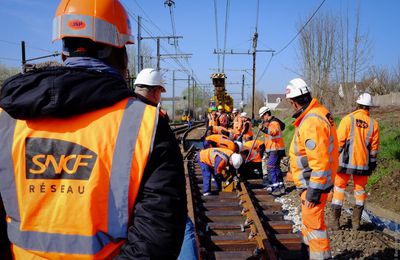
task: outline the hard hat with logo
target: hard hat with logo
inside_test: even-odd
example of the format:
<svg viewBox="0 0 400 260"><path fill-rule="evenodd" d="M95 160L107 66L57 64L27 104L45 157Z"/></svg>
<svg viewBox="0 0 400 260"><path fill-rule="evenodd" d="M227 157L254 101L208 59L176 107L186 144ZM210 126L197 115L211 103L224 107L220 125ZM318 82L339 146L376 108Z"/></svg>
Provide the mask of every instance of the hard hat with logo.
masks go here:
<svg viewBox="0 0 400 260"><path fill-rule="evenodd" d="M375 106L373 102L372 97L369 93L362 93L358 98L356 102L357 103L361 105L368 106Z"/></svg>
<svg viewBox="0 0 400 260"><path fill-rule="evenodd" d="M241 151L243 147L243 143L239 141L234 141L235 145L236 143L239 149L239 151Z"/></svg>
<svg viewBox="0 0 400 260"><path fill-rule="evenodd" d="M259 116L261 117L267 112L271 110L269 108L264 106L265 107L261 107L259 110Z"/></svg>
<svg viewBox="0 0 400 260"><path fill-rule="evenodd" d="M243 159L241 155L237 153L233 153L230 158L231 160L232 166L236 169L238 169L241 165L243 163Z"/></svg>
<svg viewBox="0 0 400 260"><path fill-rule="evenodd" d="M232 113L238 113L238 109L237 108L233 108Z"/></svg>
<svg viewBox="0 0 400 260"><path fill-rule="evenodd" d="M309 88L304 80L300 78L294 78L296 79L292 79L288 84L286 88L286 98L293 98L304 95L304 94L309 93L310 93L310 88Z"/></svg>
<svg viewBox="0 0 400 260"><path fill-rule="evenodd" d="M240 117L247 117L248 116L246 112L242 112L240 115Z"/></svg>
<svg viewBox="0 0 400 260"><path fill-rule="evenodd" d="M155 69L149 68L145 68L139 73L134 83L135 86L142 86L140 85L149 86L159 86L162 88L162 92L166 92L164 85L164 81L161 72Z"/></svg>
<svg viewBox="0 0 400 260"><path fill-rule="evenodd" d="M218 110L223 110L223 106L221 105L219 105L218 108Z"/></svg>
<svg viewBox="0 0 400 260"><path fill-rule="evenodd" d="M75 0L61 0L53 20L53 41L69 37L90 39L94 42L121 48L127 44L133 44L134 42L131 32L131 28L128 16L126 11L122 4L117 0L93 0L89 1Z"/></svg>

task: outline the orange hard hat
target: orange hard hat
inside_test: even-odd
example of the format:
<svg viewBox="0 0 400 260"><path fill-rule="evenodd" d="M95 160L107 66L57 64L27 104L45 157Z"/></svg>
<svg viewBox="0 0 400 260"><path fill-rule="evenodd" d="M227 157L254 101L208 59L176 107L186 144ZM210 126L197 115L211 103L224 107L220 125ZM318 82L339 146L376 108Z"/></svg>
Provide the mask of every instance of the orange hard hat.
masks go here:
<svg viewBox="0 0 400 260"><path fill-rule="evenodd" d="M117 0L93 0L89 1L75 0L61 0L54 17L53 24L53 41L65 38L65 37L84 38L90 39L96 42L120 48L127 44L134 44L133 36L131 34L131 28L128 15L122 4Z"/></svg>

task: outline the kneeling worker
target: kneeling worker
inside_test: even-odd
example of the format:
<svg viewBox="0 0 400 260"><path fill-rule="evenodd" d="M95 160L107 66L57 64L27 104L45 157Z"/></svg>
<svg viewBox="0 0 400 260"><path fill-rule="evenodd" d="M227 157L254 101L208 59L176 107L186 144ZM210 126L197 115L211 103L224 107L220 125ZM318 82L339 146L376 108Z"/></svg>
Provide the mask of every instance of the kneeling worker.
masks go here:
<svg viewBox="0 0 400 260"><path fill-rule="evenodd" d="M209 148L200 151L198 160L202 174L203 178L203 196L211 195L211 178L213 175L218 191L222 190L221 184L218 180L222 177L223 178L227 178L229 173L226 173L226 169L233 165L233 168L238 169L242 163L243 159L241 155L234 152L228 149L224 148Z"/></svg>

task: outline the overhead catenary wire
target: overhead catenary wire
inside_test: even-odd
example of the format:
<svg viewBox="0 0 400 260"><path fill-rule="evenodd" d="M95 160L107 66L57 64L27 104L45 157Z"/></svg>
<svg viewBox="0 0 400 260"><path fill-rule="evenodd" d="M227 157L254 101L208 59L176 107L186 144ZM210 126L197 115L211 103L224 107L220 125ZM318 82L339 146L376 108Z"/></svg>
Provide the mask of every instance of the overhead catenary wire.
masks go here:
<svg viewBox="0 0 400 260"><path fill-rule="evenodd" d="M33 49L31 50L36 50L48 53L55 53L55 51L52 51L45 49L30 45L26 43L26 48ZM20 46L21 44L21 43L9 41L7 40L0 39L0 42L6 43L12 45Z"/></svg>
<svg viewBox="0 0 400 260"><path fill-rule="evenodd" d="M228 30L229 18L230 0L226 0L226 9L225 24L224 41L224 51L222 55L222 72L224 72L225 58L226 55L225 54L227 39Z"/></svg>
<svg viewBox="0 0 400 260"><path fill-rule="evenodd" d="M218 51L219 49L219 41L218 24L218 18L217 13L218 15L217 8L217 0L214 0L214 8L215 24L216 40L216 47ZM219 72L220 70L220 55L221 54L217 53L218 70Z"/></svg>
<svg viewBox="0 0 400 260"><path fill-rule="evenodd" d="M266 66L263 72L260 77L257 81L257 83L261 81L264 76L269 68L273 58L280 54L288 48L300 34L305 28L313 18L318 12L326 1L327 0L323 0L307 21L296 34L287 44L278 51L275 53L273 53L268 61Z"/></svg>

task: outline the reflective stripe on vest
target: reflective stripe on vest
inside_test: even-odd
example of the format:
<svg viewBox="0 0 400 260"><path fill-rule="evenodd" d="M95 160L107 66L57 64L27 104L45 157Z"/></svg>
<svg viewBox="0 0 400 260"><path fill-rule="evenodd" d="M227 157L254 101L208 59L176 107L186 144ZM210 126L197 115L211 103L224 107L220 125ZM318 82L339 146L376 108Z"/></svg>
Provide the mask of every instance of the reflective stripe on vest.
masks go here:
<svg viewBox="0 0 400 260"><path fill-rule="evenodd" d="M342 167L350 169L361 170L365 170L365 171L369 170L369 158L371 154L368 152L366 156L367 156L365 165L353 165L351 162L353 161L354 151L354 146L355 140L354 142L355 135L354 137L355 121L354 117L351 113L350 117L351 121L349 140L350 143L349 148L349 163L347 164L343 162L343 151L340 153L339 162L340 167ZM370 118L369 126L367 134L365 141L365 147L368 147L370 144L370 139L372 134L374 123L372 118Z"/></svg>
<svg viewBox="0 0 400 260"><path fill-rule="evenodd" d="M0 183L0 189L7 215L9 240L18 247L28 250L43 252L69 254L94 255L111 243L118 247L116 243L122 241L127 238L128 224L134 201L129 204L129 198L135 198L148 157L152 150L158 117L158 108L148 106L141 102L133 99L122 100L126 106L121 119L117 133L109 176L108 205L104 205L108 212L103 222L96 220L95 222L106 223L107 230L96 229L94 235L86 235L74 234L69 230L64 230L59 234L50 228L42 231L21 230L21 216L24 206L18 203L19 192L16 184L12 154L14 134L17 121L4 112L0 113L0 141L2 148L0 155L0 173L3 177ZM143 138L144 133L152 133L148 140L140 142L140 146L136 146L138 141ZM133 184L129 181L133 178L131 174L137 174L139 183ZM142 147L141 151L135 153L136 147ZM92 199L95 194L91 195L84 199ZM65 209L61 214L65 214L69 209ZM84 215L83 218L96 216L88 216ZM72 214L79 214L79 212L72 212ZM61 196L54 194L50 194L54 196Z"/></svg>

